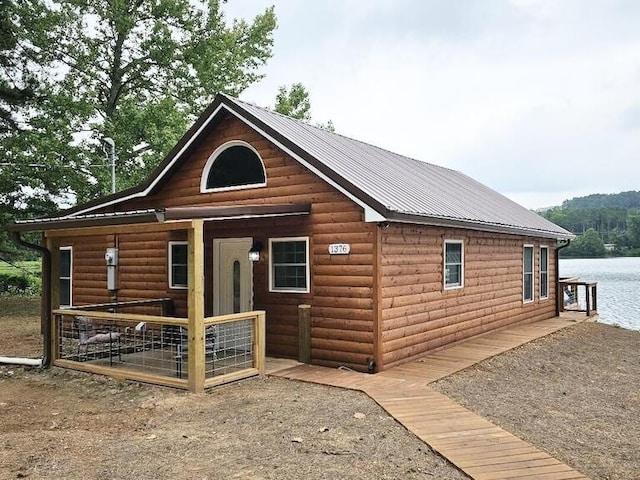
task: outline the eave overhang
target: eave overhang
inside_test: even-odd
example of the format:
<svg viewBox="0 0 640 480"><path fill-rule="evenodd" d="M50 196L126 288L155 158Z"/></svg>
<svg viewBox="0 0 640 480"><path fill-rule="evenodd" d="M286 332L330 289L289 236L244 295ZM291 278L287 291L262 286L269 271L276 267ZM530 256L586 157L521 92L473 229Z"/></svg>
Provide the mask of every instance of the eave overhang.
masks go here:
<svg viewBox="0 0 640 480"><path fill-rule="evenodd" d="M418 224L422 225L440 227L466 229L470 230L504 234L526 236L559 240L570 240L575 238L575 235L567 231L563 232L558 232L539 229L526 228L517 226L467 220L428 216L396 212L387 212L385 216L389 222Z"/></svg>
<svg viewBox="0 0 640 480"><path fill-rule="evenodd" d="M7 230L19 232L59 230L76 228L123 225L146 223L162 223L172 221L195 219L202 219L215 221L298 215L306 215L310 213L311 205L306 203L304 204L272 204L250 205L177 207L118 212L89 214L24 220L18 220L11 224L7 225Z"/></svg>

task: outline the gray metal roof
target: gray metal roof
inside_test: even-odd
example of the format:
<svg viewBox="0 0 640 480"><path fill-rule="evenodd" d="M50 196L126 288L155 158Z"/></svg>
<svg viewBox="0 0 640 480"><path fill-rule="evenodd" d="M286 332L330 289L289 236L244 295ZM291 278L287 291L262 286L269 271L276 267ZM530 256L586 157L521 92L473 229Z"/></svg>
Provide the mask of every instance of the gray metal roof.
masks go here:
<svg viewBox="0 0 640 480"><path fill-rule="evenodd" d="M373 200L387 211L379 213L392 220L439 225L464 226L493 231L538 235L553 238L573 238L572 234L504 196L460 172L403 156L375 146L337 134L225 95L225 102L235 111L234 105L259 120L261 127L272 130L295 145L350 184L353 193Z"/></svg>

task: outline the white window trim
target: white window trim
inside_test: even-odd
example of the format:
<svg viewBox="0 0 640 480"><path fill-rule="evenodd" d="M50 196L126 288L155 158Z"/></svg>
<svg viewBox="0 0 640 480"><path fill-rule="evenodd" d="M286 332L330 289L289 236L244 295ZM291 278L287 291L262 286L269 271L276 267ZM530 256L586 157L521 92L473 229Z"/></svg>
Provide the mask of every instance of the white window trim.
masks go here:
<svg viewBox="0 0 640 480"><path fill-rule="evenodd" d="M310 286L311 282L310 273L310 264L311 262L309 248L309 236L304 237L291 237L269 238L269 292L278 293L300 293L302 294L310 292ZM274 288L273 283L273 263L272 246L273 242L293 242L295 241L304 241L306 248L306 267L305 271L306 279L306 289L294 289Z"/></svg>
<svg viewBox="0 0 640 480"><path fill-rule="evenodd" d="M168 272L169 288L177 290L184 290L188 289L188 285L174 285L173 278L173 245L186 245L188 254L188 241L168 241L168 250L167 254L168 262ZM188 268L188 255L187 257L187 270Z"/></svg>
<svg viewBox="0 0 640 480"><path fill-rule="evenodd" d="M446 290L451 290L460 289L464 288L464 275L465 271L464 262L464 240L449 239L445 239L443 246L443 288ZM447 263L446 258L447 244L457 244L461 245L461 260L460 285L447 285L446 278L446 269Z"/></svg>
<svg viewBox="0 0 640 480"><path fill-rule="evenodd" d="M68 305L60 303L60 307L71 307L73 304L73 246L65 246L63 247L59 247L59 251L70 251L70 260L69 264L70 266L69 277L62 277L59 273L58 283L61 280L68 278L69 282L69 303Z"/></svg>
<svg viewBox="0 0 640 480"><path fill-rule="evenodd" d="M208 193L229 191L249 189L264 187L266 186L267 177L264 162L256 149L248 143L240 140L231 140L219 146L209 157L203 169L201 177L200 190L201 193ZM207 188L207 182L211 168L216 160L225 150L235 146L242 146L247 148L254 152L260 161L264 174L265 182L245 185L231 186L227 187Z"/></svg>
<svg viewBox="0 0 640 480"><path fill-rule="evenodd" d="M540 245L539 249L540 253L539 268L539 296L540 300L545 300L549 299L549 247L546 245ZM543 285L542 278L542 255L543 249L546 249L546 268L547 266L546 273L546 295L542 296L541 290Z"/></svg>
<svg viewBox="0 0 640 480"><path fill-rule="evenodd" d="M534 302L535 296L535 245L531 244L524 244L523 247L523 270L522 285L523 289L522 296L523 302L525 304ZM525 284L525 278L527 273L525 270L526 258L525 253L527 248L531 248L532 255L531 270L531 299L526 299Z"/></svg>

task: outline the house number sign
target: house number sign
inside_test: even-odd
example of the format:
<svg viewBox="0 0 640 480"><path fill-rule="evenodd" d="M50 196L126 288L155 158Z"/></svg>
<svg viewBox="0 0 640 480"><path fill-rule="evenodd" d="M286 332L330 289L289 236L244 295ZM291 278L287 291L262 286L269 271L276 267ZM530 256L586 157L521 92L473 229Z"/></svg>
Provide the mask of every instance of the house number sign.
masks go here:
<svg viewBox="0 0 640 480"><path fill-rule="evenodd" d="M337 243L335 244L330 244L328 249L330 254L333 255L346 255L350 253L350 244L342 243Z"/></svg>

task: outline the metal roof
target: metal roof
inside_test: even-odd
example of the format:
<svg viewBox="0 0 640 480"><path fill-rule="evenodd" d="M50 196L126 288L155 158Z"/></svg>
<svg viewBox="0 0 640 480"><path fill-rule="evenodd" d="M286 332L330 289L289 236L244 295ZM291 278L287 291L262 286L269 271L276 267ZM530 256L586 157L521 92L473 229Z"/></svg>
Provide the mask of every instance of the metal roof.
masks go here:
<svg viewBox="0 0 640 480"><path fill-rule="evenodd" d="M290 142L342 179L346 180L348 191L370 203L377 210L383 207L382 215L391 220L440 225L463 226L492 231L537 235L553 238L573 238L573 234L550 222L533 212L460 172L414 159L304 123L260 107L226 96L226 100L237 113L245 112L258 121L261 127L271 130Z"/></svg>
<svg viewBox="0 0 640 480"><path fill-rule="evenodd" d="M194 123L148 179L138 186L73 208L61 213L61 217L74 217L150 194L189 158L189 153L221 118L230 113L268 138L365 208L365 217L379 221L387 220L391 221L466 228L477 230L563 239L573 238L574 235L460 172L414 159L316 127L223 94L218 94L212 103Z"/></svg>

